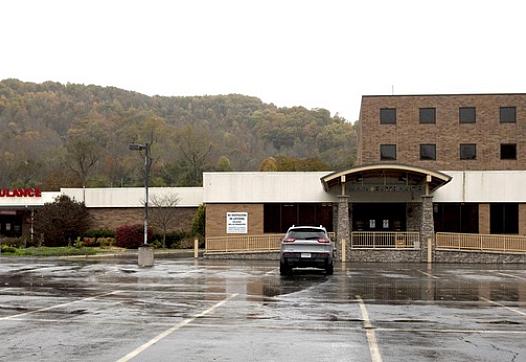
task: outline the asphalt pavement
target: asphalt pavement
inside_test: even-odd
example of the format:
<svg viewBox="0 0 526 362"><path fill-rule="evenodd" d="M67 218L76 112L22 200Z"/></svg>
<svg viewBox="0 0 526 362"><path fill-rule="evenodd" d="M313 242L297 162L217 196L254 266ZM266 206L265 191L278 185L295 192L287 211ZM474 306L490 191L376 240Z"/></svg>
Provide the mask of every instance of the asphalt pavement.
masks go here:
<svg viewBox="0 0 526 362"><path fill-rule="evenodd" d="M157 259L154 268L139 269L135 260L78 260L28 259L0 257L0 361L376 361L526 361L526 271L523 266L394 264L360 264L338 265L332 277L315 270L301 270L288 277L280 277L276 261L220 261L185 259Z"/></svg>

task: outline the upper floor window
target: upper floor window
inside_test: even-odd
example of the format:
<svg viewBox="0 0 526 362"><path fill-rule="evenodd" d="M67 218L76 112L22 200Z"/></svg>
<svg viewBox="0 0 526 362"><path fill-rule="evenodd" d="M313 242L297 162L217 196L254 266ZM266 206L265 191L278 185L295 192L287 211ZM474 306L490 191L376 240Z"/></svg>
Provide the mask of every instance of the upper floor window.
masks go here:
<svg viewBox="0 0 526 362"><path fill-rule="evenodd" d="M500 158L503 160L516 160L517 158L517 151L516 144L501 144L500 147Z"/></svg>
<svg viewBox="0 0 526 362"><path fill-rule="evenodd" d="M500 123L516 123L516 107L500 107Z"/></svg>
<svg viewBox="0 0 526 362"><path fill-rule="evenodd" d="M460 159L463 160L475 160L476 158L476 144L460 144Z"/></svg>
<svg viewBox="0 0 526 362"><path fill-rule="evenodd" d="M436 160L436 145L434 144L420 144L420 160Z"/></svg>
<svg viewBox="0 0 526 362"><path fill-rule="evenodd" d="M383 160L396 160L396 145L394 144L381 144L380 147L380 159Z"/></svg>
<svg viewBox="0 0 526 362"><path fill-rule="evenodd" d="M422 124L435 124L436 122L436 108L420 108L419 111L419 122Z"/></svg>
<svg viewBox="0 0 526 362"><path fill-rule="evenodd" d="M459 110L459 122L462 123L475 123L476 121L476 108L474 107L460 107Z"/></svg>
<svg viewBox="0 0 526 362"><path fill-rule="evenodd" d="M384 108L380 109L380 123L383 124L396 124L396 108Z"/></svg>

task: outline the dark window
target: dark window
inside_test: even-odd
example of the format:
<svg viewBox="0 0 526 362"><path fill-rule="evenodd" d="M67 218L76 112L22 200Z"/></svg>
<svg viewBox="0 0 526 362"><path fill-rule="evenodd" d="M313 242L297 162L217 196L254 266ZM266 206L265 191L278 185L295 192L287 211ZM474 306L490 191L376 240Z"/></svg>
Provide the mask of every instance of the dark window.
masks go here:
<svg viewBox="0 0 526 362"><path fill-rule="evenodd" d="M476 108L474 107L463 107L459 108L459 122L462 123L475 123L476 121Z"/></svg>
<svg viewBox="0 0 526 362"><path fill-rule="evenodd" d="M380 146L380 159L383 160L396 160L396 145L394 144L383 144L381 145Z"/></svg>
<svg viewBox="0 0 526 362"><path fill-rule="evenodd" d="M436 109L434 108L420 108L419 111L419 119L420 123L425 124L432 124L436 123Z"/></svg>
<svg viewBox="0 0 526 362"><path fill-rule="evenodd" d="M383 108L381 109L380 110L380 123L383 124L396 124L396 109L394 108Z"/></svg>
<svg viewBox="0 0 526 362"><path fill-rule="evenodd" d="M420 144L420 159L423 160L436 160L436 145L434 144Z"/></svg>
<svg viewBox="0 0 526 362"><path fill-rule="evenodd" d="M517 159L517 155L516 144L501 144L500 147L500 158L503 160L515 160Z"/></svg>
<svg viewBox="0 0 526 362"><path fill-rule="evenodd" d="M518 203L496 203L494 204L490 204L490 234L518 234Z"/></svg>
<svg viewBox="0 0 526 362"><path fill-rule="evenodd" d="M439 232L472 233L479 233L479 204L475 203L436 203L434 206L434 213L435 231Z"/></svg>
<svg viewBox="0 0 526 362"><path fill-rule="evenodd" d="M293 225L312 226L316 226L323 225L329 233L333 230L332 205L328 204L301 203L299 204L287 204L273 203L271 204L264 204L264 233L285 233L287 229Z"/></svg>
<svg viewBox="0 0 526 362"><path fill-rule="evenodd" d="M472 160L476 159L476 144L460 144L460 159L463 160Z"/></svg>
<svg viewBox="0 0 526 362"><path fill-rule="evenodd" d="M516 107L500 107L500 122L503 123L515 123L516 121Z"/></svg>

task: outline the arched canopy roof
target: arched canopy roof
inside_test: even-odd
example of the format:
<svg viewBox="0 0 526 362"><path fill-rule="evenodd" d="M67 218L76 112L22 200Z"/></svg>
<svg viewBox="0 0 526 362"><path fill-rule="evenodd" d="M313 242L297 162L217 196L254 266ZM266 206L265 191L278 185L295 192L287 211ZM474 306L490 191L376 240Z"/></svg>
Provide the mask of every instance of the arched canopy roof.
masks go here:
<svg viewBox="0 0 526 362"><path fill-rule="evenodd" d="M343 175L347 183L367 178L380 177L407 177L420 182L427 182L431 191L443 186L451 180L450 176L440 172L419 167L401 164L395 164L384 163L380 164L361 165L342 171L334 172L321 178L324 189L327 191L333 186L341 184Z"/></svg>

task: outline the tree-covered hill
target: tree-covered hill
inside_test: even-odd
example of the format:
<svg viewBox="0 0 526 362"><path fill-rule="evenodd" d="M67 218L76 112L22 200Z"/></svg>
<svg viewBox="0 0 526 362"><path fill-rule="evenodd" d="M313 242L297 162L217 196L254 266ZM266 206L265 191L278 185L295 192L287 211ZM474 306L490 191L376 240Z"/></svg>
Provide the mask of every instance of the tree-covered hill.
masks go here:
<svg viewBox="0 0 526 362"><path fill-rule="evenodd" d="M46 82L39 84L7 79L0 82L0 125L3 131L0 136L0 186L40 186L44 189L56 189L61 186L127 186L141 184L141 164L139 153L127 150L129 143L153 141L152 185L196 185L200 183L202 171L258 170L271 162L277 170L336 169L351 166L355 157L356 135L352 125L341 117L331 116L329 110L298 107L286 108L264 103L258 98L235 94L210 96L174 97L149 96L112 87Z"/></svg>

